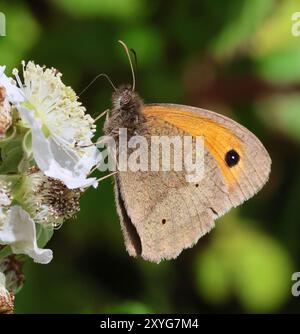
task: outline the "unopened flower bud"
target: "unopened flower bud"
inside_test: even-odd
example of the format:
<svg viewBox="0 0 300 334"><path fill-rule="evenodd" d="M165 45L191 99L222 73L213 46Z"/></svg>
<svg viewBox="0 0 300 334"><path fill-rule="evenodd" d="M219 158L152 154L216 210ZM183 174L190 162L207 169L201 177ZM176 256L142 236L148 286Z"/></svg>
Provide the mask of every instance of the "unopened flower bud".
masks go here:
<svg viewBox="0 0 300 334"><path fill-rule="evenodd" d="M5 285L8 290L13 292L15 295L21 289L25 280L25 277L23 273L23 264L25 263L17 259L16 255L13 254L6 257L0 261L0 272L4 273L6 278L6 283ZM1 245L0 248L1 250Z"/></svg>
<svg viewBox="0 0 300 334"><path fill-rule="evenodd" d="M80 189L68 189L62 181L45 176L42 172L36 170L36 168L31 168L28 172L27 187L28 191L25 196L27 205L31 209L35 222L40 223L48 227L56 228L60 227L64 220L71 218L80 211L80 203L79 203L82 192Z"/></svg>
<svg viewBox="0 0 300 334"><path fill-rule="evenodd" d="M5 276L4 274L0 272L0 314L9 314L13 313L14 307L14 295L6 289L5 284Z"/></svg>

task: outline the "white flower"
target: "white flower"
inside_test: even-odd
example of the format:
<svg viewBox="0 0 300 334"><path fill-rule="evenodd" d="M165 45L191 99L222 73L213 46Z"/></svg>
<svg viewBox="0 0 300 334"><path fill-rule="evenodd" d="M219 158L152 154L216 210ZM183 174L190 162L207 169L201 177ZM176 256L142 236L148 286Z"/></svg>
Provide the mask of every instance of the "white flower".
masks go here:
<svg viewBox="0 0 300 334"><path fill-rule="evenodd" d="M3 314L12 313L14 308L14 297L6 288L6 279L4 273L0 272L0 314Z"/></svg>
<svg viewBox="0 0 300 334"><path fill-rule="evenodd" d="M13 206L8 209L6 217L3 223L0 227L0 244L5 245L10 245L10 246L14 254L25 254L31 257L34 261L38 263L45 264L49 263L52 259L53 255L51 249L43 249L39 248L37 244L35 223L28 213L19 206Z"/></svg>
<svg viewBox="0 0 300 334"><path fill-rule="evenodd" d="M35 223L28 213L19 206L10 206L12 201L8 184L2 180L0 182L0 245L10 245L10 246L14 254L25 254L33 258L35 262L42 263L49 263L52 259L52 251L47 249L40 249L37 245Z"/></svg>
<svg viewBox="0 0 300 334"><path fill-rule="evenodd" d="M9 191L8 186L5 182L1 181L0 182L0 208L4 206L9 206L11 204L11 200Z"/></svg>
<svg viewBox="0 0 300 334"><path fill-rule="evenodd" d="M66 145L60 143L60 139L55 135L50 135L47 139L42 130L42 124L34 116L33 111L20 105L18 109L22 117L31 127L33 156L38 166L47 176L58 179L65 183L68 188L73 189L92 185L96 188L97 182L95 178L87 178L87 176L92 167L98 163L100 158L99 152L95 146L88 147L82 152L74 146Z"/></svg>
<svg viewBox="0 0 300 334"><path fill-rule="evenodd" d="M0 76L2 71L0 82L6 89L11 102L15 104L26 126L31 129L32 139L32 152L38 166L47 176L58 179L65 183L67 187L71 189L85 187L92 185L96 187L97 183L95 178L87 178L90 171L100 161L101 156L95 145L91 144L95 129L92 118L87 114L85 114L85 109L78 100L74 91L69 87L65 86L61 80L61 74L54 69L46 69L30 62L26 65L23 61L23 68L24 83L23 85L16 69L13 72L21 90L15 90L16 86L7 78L3 72L5 68L0 66Z"/></svg>
<svg viewBox="0 0 300 334"><path fill-rule="evenodd" d="M4 66L0 66L0 86L1 86L5 87L7 96L9 101L10 102L15 104L20 103L24 101L24 96L20 88L17 87L15 81L11 78L7 77L4 72L6 67Z"/></svg>

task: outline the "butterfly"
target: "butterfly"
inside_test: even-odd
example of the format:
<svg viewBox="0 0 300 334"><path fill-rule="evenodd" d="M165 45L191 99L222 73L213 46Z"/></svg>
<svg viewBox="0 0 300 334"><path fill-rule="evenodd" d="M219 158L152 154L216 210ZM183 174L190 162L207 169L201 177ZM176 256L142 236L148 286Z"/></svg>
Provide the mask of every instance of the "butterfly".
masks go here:
<svg viewBox="0 0 300 334"><path fill-rule="evenodd" d="M120 41L127 53L133 74L133 84L121 86L115 89L112 99L112 107L107 116L104 126L104 134L115 137L118 141L118 130L125 127L128 131L129 138L135 135L149 137L158 135L203 137L204 141L204 177L198 182L187 182L183 171L118 171L114 176L115 199L125 243L128 253L133 256L140 256L146 260L158 263L162 260L175 258L185 249L194 246L200 238L211 230L215 225L214 221L232 208L237 206L257 193L268 180L271 166L270 156L258 138L246 128L229 118L208 110L184 105L159 103L155 104L144 104L135 90L135 80L133 68L127 46Z"/></svg>

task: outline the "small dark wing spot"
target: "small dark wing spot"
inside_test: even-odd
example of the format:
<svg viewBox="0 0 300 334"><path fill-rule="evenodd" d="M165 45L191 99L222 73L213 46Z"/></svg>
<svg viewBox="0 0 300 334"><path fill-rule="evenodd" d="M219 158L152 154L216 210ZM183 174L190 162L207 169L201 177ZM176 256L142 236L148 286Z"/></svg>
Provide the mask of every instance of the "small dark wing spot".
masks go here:
<svg viewBox="0 0 300 334"><path fill-rule="evenodd" d="M166 224L166 219L162 219L162 223L163 225Z"/></svg>
<svg viewBox="0 0 300 334"><path fill-rule="evenodd" d="M219 216L218 212L212 207L209 207L209 208L213 213L214 214L217 216Z"/></svg>
<svg viewBox="0 0 300 334"><path fill-rule="evenodd" d="M195 187L199 187L199 184L195 184Z"/></svg>
<svg viewBox="0 0 300 334"><path fill-rule="evenodd" d="M234 149L230 149L225 155L225 161L228 167L232 167L238 164L240 157L238 153Z"/></svg>

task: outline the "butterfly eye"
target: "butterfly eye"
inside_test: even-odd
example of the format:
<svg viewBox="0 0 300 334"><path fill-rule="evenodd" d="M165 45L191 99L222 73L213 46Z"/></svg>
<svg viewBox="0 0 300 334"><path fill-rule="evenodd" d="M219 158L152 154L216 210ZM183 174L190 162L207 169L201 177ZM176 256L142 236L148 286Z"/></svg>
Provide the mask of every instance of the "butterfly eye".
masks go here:
<svg viewBox="0 0 300 334"><path fill-rule="evenodd" d="M238 153L233 149L232 149L226 153L225 158L226 164L229 166L227 167L232 167L238 164L240 157Z"/></svg>
<svg viewBox="0 0 300 334"><path fill-rule="evenodd" d="M131 103L132 99L132 94L131 90L125 89L121 96L120 103L120 105L123 107Z"/></svg>

